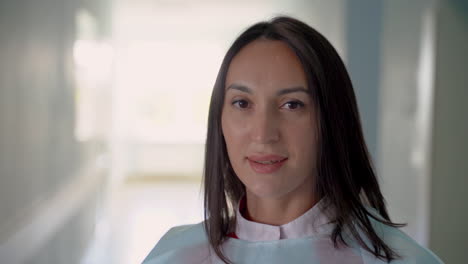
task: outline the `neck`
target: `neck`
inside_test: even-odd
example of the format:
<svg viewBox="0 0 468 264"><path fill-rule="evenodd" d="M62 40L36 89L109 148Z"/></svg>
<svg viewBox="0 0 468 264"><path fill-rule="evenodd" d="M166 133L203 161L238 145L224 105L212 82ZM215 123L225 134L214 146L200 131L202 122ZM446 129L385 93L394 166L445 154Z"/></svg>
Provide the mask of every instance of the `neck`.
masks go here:
<svg viewBox="0 0 468 264"><path fill-rule="evenodd" d="M302 215L316 204L319 200L315 197L315 193L309 185L305 184L302 186L309 187L300 192L296 192L279 197L259 197L247 190L246 195L246 202L247 208L245 217L250 220L255 222L278 226L283 225L292 221Z"/></svg>

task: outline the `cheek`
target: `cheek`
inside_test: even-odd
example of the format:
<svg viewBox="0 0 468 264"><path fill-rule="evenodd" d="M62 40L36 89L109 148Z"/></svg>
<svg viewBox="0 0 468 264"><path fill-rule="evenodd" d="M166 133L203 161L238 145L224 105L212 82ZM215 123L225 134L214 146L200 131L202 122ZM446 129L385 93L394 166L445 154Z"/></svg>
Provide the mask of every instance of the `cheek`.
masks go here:
<svg viewBox="0 0 468 264"><path fill-rule="evenodd" d="M245 124L242 124L241 120L236 120L232 115L226 114L222 114L222 130L226 144L226 145L231 162L233 162L233 158L238 155L242 154L243 145L247 142L245 139L246 135Z"/></svg>
<svg viewBox="0 0 468 264"><path fill-rule="evenodd" d="M303 123L305 124L295 126L298 129L290 130L288 134L288 141L291 148L292 154L295 156L297 163L295 166L300 167L309 167L313 166L316 159L317 151L317 139L316 130L313 124L309 123Z"/></svg>

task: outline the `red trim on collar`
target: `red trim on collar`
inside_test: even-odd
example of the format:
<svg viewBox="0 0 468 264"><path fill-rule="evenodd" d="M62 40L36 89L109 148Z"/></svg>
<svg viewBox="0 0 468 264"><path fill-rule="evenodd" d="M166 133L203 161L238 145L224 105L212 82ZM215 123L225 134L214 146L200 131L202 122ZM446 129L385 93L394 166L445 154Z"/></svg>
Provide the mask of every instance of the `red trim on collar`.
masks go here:
<svg viewBox="0 0 468 264"><path fill-rule="evenodd" d="M235 233L234 232L230 232L232 233L227 234L227 236L232 238L239 239Z"/></svg>

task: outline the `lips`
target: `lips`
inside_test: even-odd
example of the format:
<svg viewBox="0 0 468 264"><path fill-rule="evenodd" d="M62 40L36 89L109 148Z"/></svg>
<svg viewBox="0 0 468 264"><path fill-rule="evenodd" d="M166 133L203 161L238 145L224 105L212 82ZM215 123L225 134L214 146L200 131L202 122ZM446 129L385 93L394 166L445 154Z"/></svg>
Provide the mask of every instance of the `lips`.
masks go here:
<svg viewBox="0 0 468 264"><path fill-rule="evenodd" d="M273 155L272 154L268 155L252 155L247 157L248 159L256 162L271 161L280 161L286 158L288 157L286 157L277 155Z"/></svg>
<svg viewBox="0 0 468 264"><path fill-rule="evenodd" d="M255 172L263 174L268 173L272 173L280 169L288 159L287 157L276 155L252 155L247 157L248 160L251 167Z"/></svg>

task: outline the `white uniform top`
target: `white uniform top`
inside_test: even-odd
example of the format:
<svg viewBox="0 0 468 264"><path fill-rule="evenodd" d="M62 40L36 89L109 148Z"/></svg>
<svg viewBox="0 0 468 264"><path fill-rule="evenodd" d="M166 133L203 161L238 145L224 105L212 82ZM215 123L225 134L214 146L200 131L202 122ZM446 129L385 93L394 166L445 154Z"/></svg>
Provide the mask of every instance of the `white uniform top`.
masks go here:
<svg viewBox="0 0 468 264"><path fill-rule="evenodd" d="M301 216L284 225L275 226L253 222L245 219L237 207L237 218L235 235L239 238L229 238L222 244L222 250L231 262L238 264L251 263L259 264L308 263L326 264L337 263L362 264L382 264L387 262L376 257L361 247L356 242L348 241L351 246L335 248L330 237L334 224L330 224L328 218L322 209L322 200ZM218 264L223 263L216 255L209 245L202 222L194 225L178 226L171 229L165 234L146 258L142 264L159 264L166 263L177 264L181 263L188 264ZM391 264L439 264L443 262L429 250L419 245L415 241L398 229L387 226L369 217L375 230L385 243L402 257Z"/></svg>

